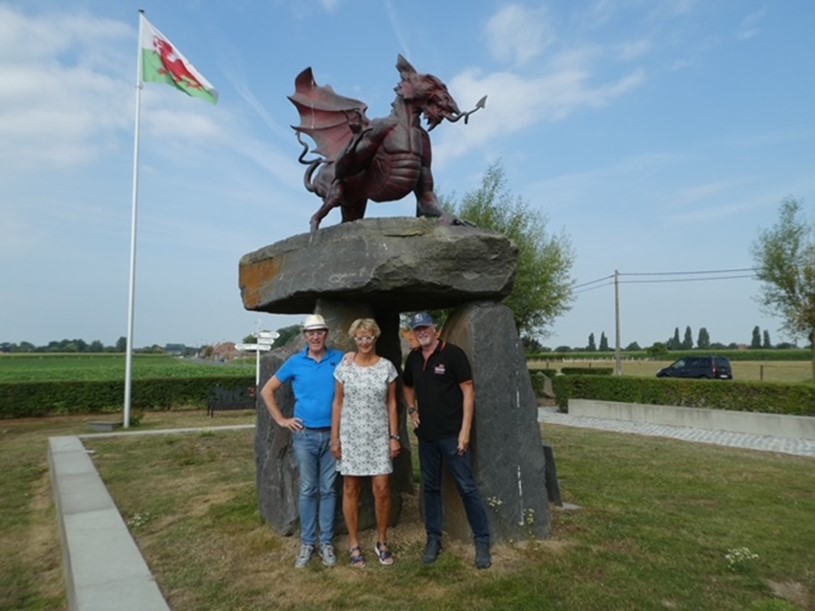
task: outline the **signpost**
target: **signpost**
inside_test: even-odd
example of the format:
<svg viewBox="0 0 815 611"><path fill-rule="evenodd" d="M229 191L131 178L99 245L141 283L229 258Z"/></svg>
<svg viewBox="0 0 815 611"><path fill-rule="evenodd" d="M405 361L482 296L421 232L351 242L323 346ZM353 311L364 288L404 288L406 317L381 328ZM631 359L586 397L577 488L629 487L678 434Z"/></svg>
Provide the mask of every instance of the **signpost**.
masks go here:
<svg viewBox="0 0 815 611"><path fill-rule="evenodd" d="M251 344L240 343L236 345L236 349L243 351L256 351L256 376L255 387L259 386L260 376L260 353L271 350L271 347L275 340L279 337L279 333L272 331L257 331L252 334L257 339L257 343Z"/></svg>

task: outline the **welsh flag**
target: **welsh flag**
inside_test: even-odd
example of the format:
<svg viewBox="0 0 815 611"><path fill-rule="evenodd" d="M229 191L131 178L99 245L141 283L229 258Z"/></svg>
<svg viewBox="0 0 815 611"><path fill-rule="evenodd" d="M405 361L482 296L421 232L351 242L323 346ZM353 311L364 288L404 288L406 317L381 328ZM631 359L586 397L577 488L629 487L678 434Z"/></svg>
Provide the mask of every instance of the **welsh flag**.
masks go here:
<svg viewBox="0 0 815 611"><path fill-rule="evenodd" d="M176 87L190 96L205 100L213 104L217 103L218 93L208 80L177 50L171 42L142 15L143 22L141 30L142 75L143 81L165 83Z"/></svg>

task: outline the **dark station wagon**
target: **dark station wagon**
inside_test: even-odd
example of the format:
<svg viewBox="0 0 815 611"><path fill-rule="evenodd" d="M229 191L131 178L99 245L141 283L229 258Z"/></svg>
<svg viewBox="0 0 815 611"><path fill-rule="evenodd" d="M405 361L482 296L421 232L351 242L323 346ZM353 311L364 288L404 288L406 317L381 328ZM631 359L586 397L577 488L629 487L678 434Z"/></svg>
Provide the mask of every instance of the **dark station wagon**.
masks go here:
<svg viewBox="0 0 815 611"><path fill-rule="evenodd" d="M733 379L732 370L730 362L727 358L721 357L705 356L707 357L687 357L677 360L669 366L660 370L656 375L660 377L687 378L710 379Z"/></svg>

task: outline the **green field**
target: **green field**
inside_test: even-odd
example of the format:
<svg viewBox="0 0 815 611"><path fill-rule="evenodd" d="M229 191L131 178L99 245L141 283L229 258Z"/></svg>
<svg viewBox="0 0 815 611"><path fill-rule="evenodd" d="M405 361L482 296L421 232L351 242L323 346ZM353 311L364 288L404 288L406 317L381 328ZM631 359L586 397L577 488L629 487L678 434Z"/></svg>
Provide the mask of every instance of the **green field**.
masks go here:
<svg viewBox="0 0 815 611"><path fill-rule="evenodd" d="M0 383L12 382L67 381L102 381L123 379L125 375L125 354L15 354L0 356ZM142 379L177 377L201 377L231 375L239 377L255 372L255 359L241 359L228 364L223 364L199 361L166 355L135 355L133 361L133 379Z"/></svg>
<svg viewBox="0 0 815 611"><path fill-rule="evenodd" d="M734 379L740 381L787 383L806 383L812 381L812 366L810 361L739 361L733 360L731 363ZM655 377L658 370L671 364L674 360L658 361L636 359L638 360L622 360L622 371L624 376L647 377ZM564 367L581 367L614 368L614 360L604 359L602 360L581 360L572 362L564 361L532 361L528 363L530 369L555 369L559 371Z"/></svg>

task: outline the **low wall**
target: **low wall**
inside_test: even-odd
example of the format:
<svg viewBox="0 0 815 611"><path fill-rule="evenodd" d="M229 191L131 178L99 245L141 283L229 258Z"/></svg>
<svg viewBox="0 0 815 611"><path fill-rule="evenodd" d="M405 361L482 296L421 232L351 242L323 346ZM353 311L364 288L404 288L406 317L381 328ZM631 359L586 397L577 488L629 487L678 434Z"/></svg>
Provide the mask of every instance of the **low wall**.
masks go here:
<svg viewBox="0 0 815 611"><path fill-rule="evenodd" d="M789 438L815 440L815 417L787 415L687 407L640 404L584 399L569 399L568 411L570 415L580 417L590 417L614 419L655 424L693 427L708 430L721 430L758 435L766 435Z"/></svg>

